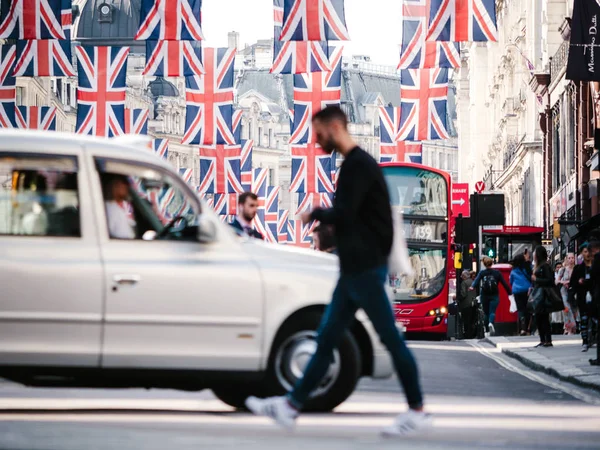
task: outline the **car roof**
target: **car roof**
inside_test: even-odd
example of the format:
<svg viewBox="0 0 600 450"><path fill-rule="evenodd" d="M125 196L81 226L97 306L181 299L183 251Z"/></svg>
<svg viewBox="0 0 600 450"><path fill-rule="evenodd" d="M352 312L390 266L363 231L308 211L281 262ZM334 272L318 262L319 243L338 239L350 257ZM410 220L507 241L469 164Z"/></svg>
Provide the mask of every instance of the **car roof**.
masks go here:
<svg viewBox="0 0 600 450"><path fill-rule="evenodd" d="M122 138L104 138L65 132L18 129L0 129L0 150L35 152L41 154L55 154L60 151L79 154L84 146L97 151L103 156L113 156L118 157L129 156L136 160L150 162L174 170L171 166L155 154L153 150L144 147L143 141L144 137L126 136Z"/></svg>

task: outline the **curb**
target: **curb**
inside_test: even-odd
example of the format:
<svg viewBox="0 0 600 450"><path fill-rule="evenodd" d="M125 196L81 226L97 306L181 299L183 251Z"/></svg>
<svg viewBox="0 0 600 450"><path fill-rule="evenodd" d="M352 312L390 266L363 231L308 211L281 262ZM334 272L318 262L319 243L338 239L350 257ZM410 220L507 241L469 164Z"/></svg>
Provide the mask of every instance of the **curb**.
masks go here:
<svg viewBox="0 0 600 450"><path fill-rule="evenodd" d="M562 381L568 382L584 388L591 389L597 392L600 392L600 384L581 379L581 376L577 375L566 375L554 368L536 362L526 357L520 352L509 349L503 348L500 345L501 352L506 355L521 362L524 365L536 371L541 372L554 377ZM492 341L488 338L484 338L483 341L497 348L499 344ZM592 374L582 375L585 376L594 375ZM507 339L506 342L510 342Z"/></svg>

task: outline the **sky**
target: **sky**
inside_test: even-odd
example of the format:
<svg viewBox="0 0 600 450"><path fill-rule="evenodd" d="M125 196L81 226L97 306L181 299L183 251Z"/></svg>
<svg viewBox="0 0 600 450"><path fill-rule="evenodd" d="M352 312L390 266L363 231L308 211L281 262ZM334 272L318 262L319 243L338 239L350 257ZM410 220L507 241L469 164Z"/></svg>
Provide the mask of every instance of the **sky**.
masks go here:
<svg viewBox="0 0 600 450"><path fill-rule="evenodd" d="M393 66L397 66L399 58L401 4L400 0L345 0L346 21L351 40L345 43L345 54L350 55L354 54L369 55L374 63ZM207 46L227 47L227 33L231 31L240 32L240 45L255 43L259 39L269 39L273 37L273 0L202 0L202 24Z"/></svg>

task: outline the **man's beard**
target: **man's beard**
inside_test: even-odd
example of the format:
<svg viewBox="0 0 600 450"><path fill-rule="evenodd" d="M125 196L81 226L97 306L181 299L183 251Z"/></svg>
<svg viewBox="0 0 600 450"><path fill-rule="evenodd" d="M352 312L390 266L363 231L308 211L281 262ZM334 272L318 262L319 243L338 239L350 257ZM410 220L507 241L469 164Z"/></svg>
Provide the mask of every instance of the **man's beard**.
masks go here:
<svg viewBox="0 0 600 450"><path fill-rule="evenodd" d="M331 154L336 150L337 146L335 142L332 138L331 138L324 142L323 142L321 146L324 152L328 154Z"/></svg>
<svg viewBox="0 0 600 450"><path fill-rule="evenodd" d="M253 214L251 214L244 212L242 214L244 218L247 222L251 222L254 218L255 217L255 213Z"/></svg>

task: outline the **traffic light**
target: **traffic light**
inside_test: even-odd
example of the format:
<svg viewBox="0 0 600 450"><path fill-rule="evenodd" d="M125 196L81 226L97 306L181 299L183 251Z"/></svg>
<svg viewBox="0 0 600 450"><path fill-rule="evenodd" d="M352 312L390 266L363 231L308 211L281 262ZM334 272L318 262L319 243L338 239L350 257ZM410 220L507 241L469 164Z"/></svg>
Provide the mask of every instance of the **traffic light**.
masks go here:
<svg viewBox="0 0 600 450"><path fill-rule="evenodd" d="M492 238L486 238L484 246L484 251L483 253L487 256L493 259L496 255L496 252L494 246L494 239Z"/></svg>

